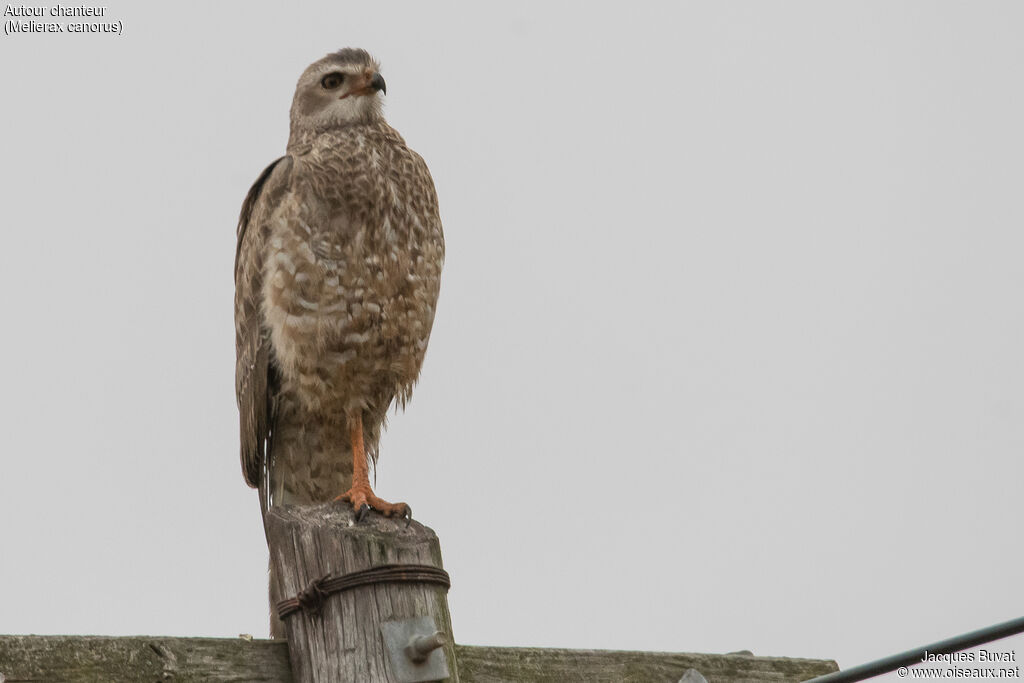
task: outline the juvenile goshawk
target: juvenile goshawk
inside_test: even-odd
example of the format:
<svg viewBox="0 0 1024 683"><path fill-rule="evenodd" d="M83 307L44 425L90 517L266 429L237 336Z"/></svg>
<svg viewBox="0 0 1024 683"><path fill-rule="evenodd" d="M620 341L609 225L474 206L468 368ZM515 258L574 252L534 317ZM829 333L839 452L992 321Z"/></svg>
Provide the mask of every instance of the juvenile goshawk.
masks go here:
<svg viewBox="0 0 1024 683"><path fill-rule="evenodd" d="M435 313L444 253L444 242L435 189L425 163L385 121L381 112L381 95L387 91L378 65L365 50L348 48L329 55L307 67L299 79L291 108L287 153L264 170L245 197L238 226L235 268L236 388L240 417L241 463L246 483L259 489L264 512L270 505L345 500L363 515L372 509L387 515L410 515L407 504L385 502L372 492L368 476L368 458L376 461L379 439L388 406L395 400L404 406L421 369Z"/></svg>

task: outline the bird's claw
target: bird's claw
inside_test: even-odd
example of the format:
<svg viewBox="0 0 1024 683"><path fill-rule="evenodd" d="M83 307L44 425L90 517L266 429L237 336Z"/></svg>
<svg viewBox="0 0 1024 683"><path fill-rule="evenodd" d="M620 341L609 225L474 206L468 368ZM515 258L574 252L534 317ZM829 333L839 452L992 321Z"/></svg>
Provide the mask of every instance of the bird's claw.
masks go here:
<svg viewBox="0 0 1024 683"><path fill-rule="evenodd" d="M360 523L364 520L371 509L370 505L364 502L358 509L356 515L356 522Z"/></svg>
<svg viewBox="0 0 1024 683"><path fill-rule="evenodd" d="M354 487L333 499L337 502L345 502L351 504L355 511L355 521L359 523L364 521L371 510L375 510L388 517L397 518L407 518L407 527L411 520L411 507L404 503L390 503L379 498L367 487L354 486Z"/></svg>

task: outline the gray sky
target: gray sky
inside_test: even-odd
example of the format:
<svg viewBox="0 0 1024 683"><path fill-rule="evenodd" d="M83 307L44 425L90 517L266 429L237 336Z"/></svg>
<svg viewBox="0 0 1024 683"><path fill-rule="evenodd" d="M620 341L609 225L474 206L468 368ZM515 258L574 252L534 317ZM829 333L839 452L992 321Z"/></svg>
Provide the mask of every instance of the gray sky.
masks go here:
<svg viewBox="0 0 1024 683"><path fill-rule="evenodd" d="M267 635L266 552L255 495L240 478L233 382L232 267L237 211L250 183L284 148L293 84L306 64L341 46L365 46L381 60L388 85L387 118L426 159L438 186L448 250L439 309L424 372L408 411L394 417L382 444L377 489L384 498L406 500L442 540L456 640L464 643L718 652L747 648L758 654L836 658L843 667L1019 615L1024 539L1020 531L1024 438L1024 269L1023 5L1010 2L540 3L184 3L109 5L108 18L124 22L122 36L22 35L0 37L4 97L0 277L5 317L0 498L0 633Z"/></svg>

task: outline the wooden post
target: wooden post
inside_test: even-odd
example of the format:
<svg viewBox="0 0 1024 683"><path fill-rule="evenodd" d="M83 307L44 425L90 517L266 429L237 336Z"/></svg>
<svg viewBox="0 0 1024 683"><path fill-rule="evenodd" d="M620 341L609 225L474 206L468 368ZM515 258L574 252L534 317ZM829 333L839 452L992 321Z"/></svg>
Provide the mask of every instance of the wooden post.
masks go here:
<svg viewBox="0 0 1024 683"><path fill-rule="evenodd" d="M416 582L391 582L360 586L325 597L318 610L299 610L284 619L294 683L335 683L346 681L365 683L400 683L381 629L384 622L401 622L419 617L428 617L445 638L443 649L449 675L445 680L454 683L459 681L452 629L445 588L436 584ZM357 524L351 507L340 503L314 506L287 506L271 508L265 517L275 595L293 599L315 581L328 575L336 577L384 565L423 565L442 569L439 540L432 530L415 521L389 519L373 512Z"/></svg>

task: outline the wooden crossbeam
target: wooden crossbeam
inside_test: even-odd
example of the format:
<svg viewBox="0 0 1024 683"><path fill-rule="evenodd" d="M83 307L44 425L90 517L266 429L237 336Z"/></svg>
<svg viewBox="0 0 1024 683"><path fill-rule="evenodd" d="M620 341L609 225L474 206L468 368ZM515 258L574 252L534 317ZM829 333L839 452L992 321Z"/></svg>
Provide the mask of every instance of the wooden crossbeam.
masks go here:
<svg viewBox="0 0 1024 683"><path fill-rule="evenodd" d="M254 683L293 683L286 642L266 640L150 637L46 636L0 636L0 672L8 683L42 682L81 683L152 683L157 680L178 683L221 683L247 681ZM711 683L799 682L839 669L834 661L776 657L593 650L457 646L456 653L462 683L596 683L676 683L688 669L695 669Z"/></svg>

